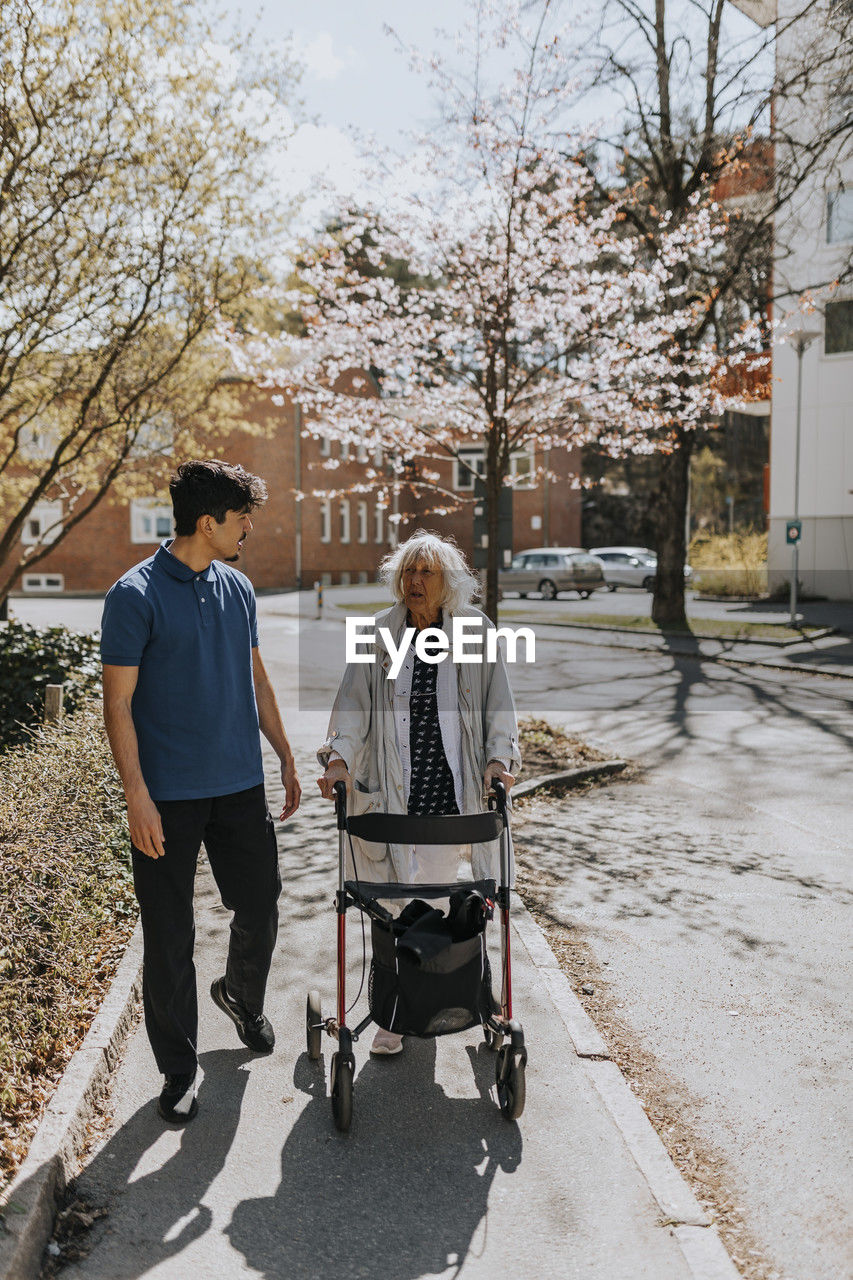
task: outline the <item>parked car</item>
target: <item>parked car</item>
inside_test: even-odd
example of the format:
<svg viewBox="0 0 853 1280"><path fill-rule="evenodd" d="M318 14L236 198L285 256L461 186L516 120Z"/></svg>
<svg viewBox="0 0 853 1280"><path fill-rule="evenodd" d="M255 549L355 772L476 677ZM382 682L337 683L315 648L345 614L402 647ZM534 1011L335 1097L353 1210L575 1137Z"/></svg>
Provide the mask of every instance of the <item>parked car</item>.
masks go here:
<svg viewBox="0 0 853 1280"><path fill-rule="evenodd" d="M594 590L605 587L605 579L600 562L581 548L566 547L529 549L515 556L508 568L499 570L499 588L501 592L507 591L516 592L522 597L537 592L546 600L554 600L559 592L576 591L583 597L588 597Z"/></svg>
<svg viewBox="0 0 853 1280"><path fill-rule="evenodd" d="M654 590L657 567L657 556L653 550L641 547L622 546L590 548L590 554L601 562L608 591L615 591L619 586L638 587L648 591ZM684 566L685 583L692 581L693 571L689 565Z"/></svg>

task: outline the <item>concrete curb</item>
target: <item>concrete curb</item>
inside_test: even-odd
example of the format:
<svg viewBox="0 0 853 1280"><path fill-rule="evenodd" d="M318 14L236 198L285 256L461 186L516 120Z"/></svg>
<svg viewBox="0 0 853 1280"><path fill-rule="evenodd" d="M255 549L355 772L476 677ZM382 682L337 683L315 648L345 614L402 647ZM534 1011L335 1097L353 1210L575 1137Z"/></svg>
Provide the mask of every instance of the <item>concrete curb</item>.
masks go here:
<svg viewBox="0 0 853 1280"><path fill-rule="evenodd" d="M642 1175L654 1200L661 1210L662 1224L671 1227L681 1249L693 1280L740 1280L740 1275L726 1252L718 1233L685 1180L676 1168L638 1100L617 1065L609 1060L609 1053L599 1032L576 996L543 932L516 893L514 898L512 919L515 932L546 987L577 1055Z"/></svg>
<svg viewBox="0 0 853 1280"><path fill-rule="evenodd" d="M670 654L676 657L693 659L698 661L787 672L800 675L844 679L853 679L853 669L830 664L819 666L806 663L798 664L791 660L731 656L725 653L709 654L693 649L682 648L677 650L660 645L637 644L625 645L610 644L610 647L645 653ZM572 642L580 645L595 646L608 645L607 640L574 638ZM583 630L593 631L591 627Z"/></svg>
<svg viewBox="0 0 853 1280"><path fill-rule="evenodd" d="M775 661L769 658L764 660L732 657L727 655L720 655L712 659L722 665L741 667L752 667L775 671L828 678L849 680L853 678L853 670L830 664L823 666L805 664L799 665L791 661Z"/></svg>
<svg viewBox="0 0 853 1280"><path fill-rule="evenodd" d="M519 783L513 787L511 794L514 800L522 798L553 785L578 783L622 772L628 767L628 761L613 759L585 766L538 776Z"/></svg>
<svg viewBox="0 0 853 1280"><path fill-rule="evenodd" d="M36 1132L28 1154L0 1205L2 1229L0 1236L0 1280L35 1280L39 1273L43 1251L53 1229L57 1194L64 1190L76 1157L82 1148L88 1122L120 1054L141 990L142 940L141 924L137 924L106 996L84 1040L71 1059Z"/></svg>
<svg viewBox="0 0 853 1280"><path fill-rule="evenodd" d="M638 628L602 623L586 623L580 615L576 620L560 619L535 619L533 625L538 621L543 625L594 631L609 632L626 635L651 636L665 640L699 640L716 641L720 643L750 644L784 648L827 637L836 633L836 628L830 627L817 629L811 635L781 639L770 637L744 636L732 636L694 631L688 633L676 631L662 631L652 628ZM521 615L509 611L504 614L511 621L521 620Z"/></svg>

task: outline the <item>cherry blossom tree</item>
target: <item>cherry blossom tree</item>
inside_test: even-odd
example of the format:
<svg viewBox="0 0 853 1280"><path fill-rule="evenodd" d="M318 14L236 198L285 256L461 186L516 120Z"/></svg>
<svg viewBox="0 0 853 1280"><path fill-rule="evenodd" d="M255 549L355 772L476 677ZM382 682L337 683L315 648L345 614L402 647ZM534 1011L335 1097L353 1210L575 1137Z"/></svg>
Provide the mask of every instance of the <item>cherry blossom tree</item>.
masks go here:
<svg viewBox="0 0 853 1280"><path fill-rule="evenodd" d="M398 460L393 485L412 481L411 461L418 459L416 485L432 487L435 510L459 497L441 490L436 460L455 456L465 466L463 450L474 442L483 449L488 541L485 611L497 616L498 506L514 451L530 445L571 449L594 439L613 453L671 448L674 429L706 424L725 407L725 377L754 337L739 336L724 354L711 342L685 343L710 300L687 287L695 263L713 254L726 233L726 213L710 199L694 198L686 218L671 226L667 213L660 217L653 245L626 220L621 200L600 189L584 157L594 142L566 129L567 85L560 33L549 26L552 6L545 2L533 27L519 14L488 26L478 5L473 69L468 78L434 60L429 70L447 108L439 138L422 138L415 163L396 173L396 192L379 207L344 211L337 226L307 248L299 269L300 289L292 301L301 310L306 336L282 344L262 336L235 344L234 358L243 372L271 388L286 388L302 404L308 431L390 452ZM487 54L505 62L512 52L518 72L485 92ZM353 397L352 370L375 370L381 388L380 397ZM363 487L375 487L382 478L368 466ZM391 269L402 260L409 265L404 282Z"/></svg>

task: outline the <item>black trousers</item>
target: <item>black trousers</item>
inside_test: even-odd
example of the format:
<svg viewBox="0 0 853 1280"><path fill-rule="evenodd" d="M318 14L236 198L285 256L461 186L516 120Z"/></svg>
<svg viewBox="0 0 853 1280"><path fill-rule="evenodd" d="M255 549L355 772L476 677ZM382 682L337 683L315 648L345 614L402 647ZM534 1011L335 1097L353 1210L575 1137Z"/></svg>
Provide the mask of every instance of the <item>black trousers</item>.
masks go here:
<svg viewBox="0 0 853 1280"><path fill-rule="evenodd" d="M159 1070L167 1075L194 1071L196 1064L198 1010L195 968L193 958L195 931L193 903L196 866L202 840L225 908L233 912L226 970L228 992L254 1014L262 1012L265 990L278 928L277 902L281 889L274 825L266 804L263 783L253 788L221 797L156 803L163 822L165 856L154 860L133 847L134 886L140 906L144 942L143 999L146 1028Z"/></svg>

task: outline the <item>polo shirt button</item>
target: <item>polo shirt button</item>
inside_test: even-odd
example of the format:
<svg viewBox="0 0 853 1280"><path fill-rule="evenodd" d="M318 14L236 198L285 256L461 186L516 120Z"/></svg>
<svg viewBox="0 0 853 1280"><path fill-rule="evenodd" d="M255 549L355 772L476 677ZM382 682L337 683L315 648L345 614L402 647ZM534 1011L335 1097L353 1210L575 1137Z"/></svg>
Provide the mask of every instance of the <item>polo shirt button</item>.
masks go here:
<svg viewBox="0 0 853 1280"><path fill-rule="evenodd" d="M205 597L201 597L201 602L204 603L206 602L206 598Z"/></svg>

